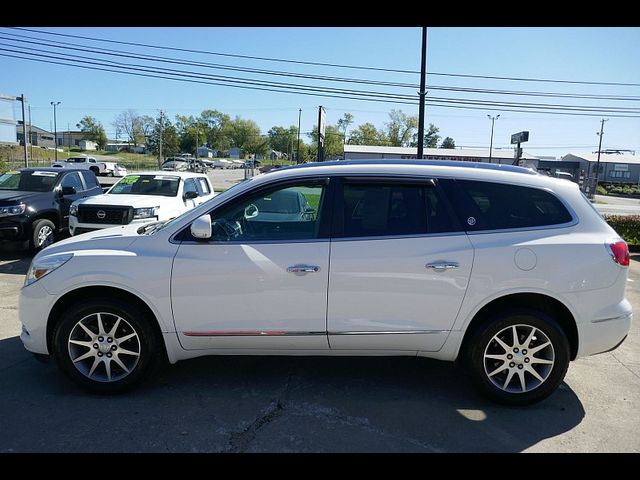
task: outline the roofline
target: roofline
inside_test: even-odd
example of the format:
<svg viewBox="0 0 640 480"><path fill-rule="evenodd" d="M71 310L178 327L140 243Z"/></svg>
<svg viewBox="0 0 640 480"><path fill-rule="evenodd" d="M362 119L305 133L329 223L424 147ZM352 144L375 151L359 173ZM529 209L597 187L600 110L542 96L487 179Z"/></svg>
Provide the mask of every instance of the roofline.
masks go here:
<svg viewBox="0 0 640 480"><path fill-rule="evenodd" d="M398 165L425 166L434 166L483 169L520 173L534 175L538 173L527 168L518 166L510 165L488 163L461 161L430 160L404 159L372 159L370 160L343 160L323 162L315 162L278 168L271 171L280 171L294 169L300 169L327 166L369 165Z"/></svg>

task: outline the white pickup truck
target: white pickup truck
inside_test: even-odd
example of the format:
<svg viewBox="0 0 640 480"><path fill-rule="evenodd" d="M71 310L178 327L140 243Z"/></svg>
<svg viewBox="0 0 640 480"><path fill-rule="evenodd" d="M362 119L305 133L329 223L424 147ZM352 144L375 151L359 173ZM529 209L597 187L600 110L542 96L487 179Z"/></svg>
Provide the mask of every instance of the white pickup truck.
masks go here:
<svg viewBox="0 0 640 480"><path fill-rule="evenodd" d="M92 170L96 176L101 175L120 177L126 176L127 172L126 167L125 167L114 162L98 162L94 157L86 156L74 156L62 161L56 162L52 164L52 167L57 168L78 168Z"/></svg>
<svg viewBox="0 0 640 480"><path fill-rule="evenodd" d="M109 189L107 193L77 200L72 203L69 212L69 228L71 235L77 235L99 229L138 223L143 224L151 222L169 220L197 206L213 197L215 193L207 175L187 172L150 171L152 172L136 172L121 179Z"/></svg>

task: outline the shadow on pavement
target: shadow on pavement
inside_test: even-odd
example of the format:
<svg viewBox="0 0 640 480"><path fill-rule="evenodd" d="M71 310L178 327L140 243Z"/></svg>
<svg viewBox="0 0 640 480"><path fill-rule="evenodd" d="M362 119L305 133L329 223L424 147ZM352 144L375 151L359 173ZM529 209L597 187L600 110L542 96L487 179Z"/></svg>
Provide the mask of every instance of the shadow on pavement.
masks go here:
<svg viewBox="0 0 640 480"><path fill-rule="evenodd" d="M0 273L8 274L25 275L27 272L30 262L33 257L33 253L28 248L24 248L20 243L5 241L0 241L0 269Z"/></svg>
<svg viewBox="0 0 640 480"><path fill-rule="evenodd" d="M134 391L116 396L88 395L66 379L53 362L43 366L24 350L18 337L0 340L0 411L12 413L0 419L0 451L111 452L203 452L519 452L545 439L567 432L580 424L585 414L582 403L565 383L551 397L540 403L526 408L510 408L491 403L476 393L462 370L449 363L411 357L206 357L181 362L164 370Z"/></svg>

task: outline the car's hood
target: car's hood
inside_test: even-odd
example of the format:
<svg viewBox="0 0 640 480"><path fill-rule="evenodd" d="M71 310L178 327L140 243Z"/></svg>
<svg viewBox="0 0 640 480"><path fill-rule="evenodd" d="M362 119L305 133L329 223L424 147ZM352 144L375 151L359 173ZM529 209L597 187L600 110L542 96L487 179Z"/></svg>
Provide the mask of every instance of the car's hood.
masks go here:
<svg viewBox="0 0 640 480"><path fill-rule="evenodd" d="M51 195L51 192L32 192L26 191L4 190L0 190L0 205L4 206L9 205L14 205L21 202L28 202L34 198L40 196Z"/></svg>
<svg viewBox="0 0 640 480"><path fill-rule="evenodd" d="M122 194L103 194L99 195L88 197L77 202L78 205L98 205L131 206L135 208L142 208L176 204L177 197L146 195Z"/></svg>
<svg viewBox="0 0 640 480"><path fill-rule="evenodd" d="M41 251L36 257L40 257L60 253L64 253L85 250L114 250L125 249L141 236L136 231L142 226L139 223L102 229L74 236L55 243Z"/></svg>

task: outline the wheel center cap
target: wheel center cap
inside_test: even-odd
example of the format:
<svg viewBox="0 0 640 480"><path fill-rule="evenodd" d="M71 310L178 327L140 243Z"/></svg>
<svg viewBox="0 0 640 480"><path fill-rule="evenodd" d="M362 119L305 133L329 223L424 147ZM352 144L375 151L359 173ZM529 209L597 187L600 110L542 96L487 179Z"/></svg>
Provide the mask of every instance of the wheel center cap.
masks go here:
<svg viewBox="0 0 640 480"><path fill-rule="evenodd" d="M104 354L108 353L109 352L111 348L111 344L110 344L106 342L99 342L99 351Z"/></svg>
<svg viewBox="0 0 640 480"><path fill-rule="evenodd" d="M524 364L524 356L522 353L518 352L519 353L513 353L513 361L518 365Z"/></svg>

